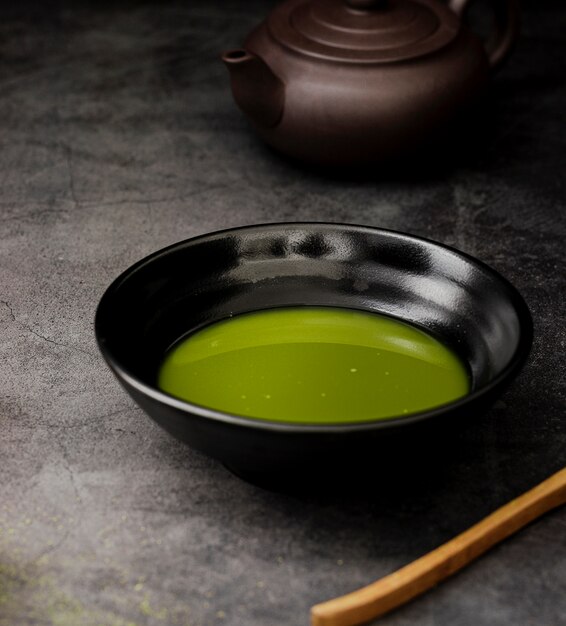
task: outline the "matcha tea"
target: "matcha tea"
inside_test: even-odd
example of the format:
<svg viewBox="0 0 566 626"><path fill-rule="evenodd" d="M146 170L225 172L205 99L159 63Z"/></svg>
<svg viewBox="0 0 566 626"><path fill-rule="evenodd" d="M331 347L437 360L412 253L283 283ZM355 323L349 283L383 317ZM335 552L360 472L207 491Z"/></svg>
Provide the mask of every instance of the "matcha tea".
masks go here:
<svg viewBox="0 0 566 626"><path fill-rule="evenodd" d="M195 404L229 413L261 419L291 422L337 423L389 418L421 411L452 401L467 394L470 388L469 378L462 362L439 341L417 328L382 315L345 309L298 307L268 310L245 314L215 323L189 336L174 346L165 357L158 375L158 386L167 393Z"/></svg>

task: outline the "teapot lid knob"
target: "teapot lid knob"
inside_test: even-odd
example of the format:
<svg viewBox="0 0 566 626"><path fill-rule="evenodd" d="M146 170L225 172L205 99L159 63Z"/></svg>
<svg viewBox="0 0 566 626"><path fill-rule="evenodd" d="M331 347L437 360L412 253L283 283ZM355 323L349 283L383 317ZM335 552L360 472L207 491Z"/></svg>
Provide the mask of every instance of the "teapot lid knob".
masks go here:
<svg viewBox="0 0 566 626"><path fill-rule="evenodd" d="M346 0L346 3L352 8L360 10L365 10L377 8L383 8L387 6L389 0Z"/></svg>

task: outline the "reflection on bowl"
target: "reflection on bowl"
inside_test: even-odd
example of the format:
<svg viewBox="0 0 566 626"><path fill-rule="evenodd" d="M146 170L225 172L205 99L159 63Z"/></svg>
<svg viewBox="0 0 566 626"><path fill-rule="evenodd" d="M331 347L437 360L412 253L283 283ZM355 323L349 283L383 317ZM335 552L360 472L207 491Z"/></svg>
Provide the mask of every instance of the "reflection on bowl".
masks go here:
<svg viewBox="0 0 566 626"><path fill-rule="evenodd" d="M319 223L286 223L254 226L218 232L184 241L148 256L123 273L106 291L97 309L95 329L102 354L124 388L151 417L171 434L226 464L238 474L263 483L293 476L322 475L333 468L355 466L361 461L405 453L412 447L422 447L426 441L449 442L453 430L486 410L518 372L528 356L532 338L532 323L527 307L518 292L496 272L475 259L440 244L401 233L360 226ZM384 420L373 420L356 423L309 424L254 419L210 409L175 398L157 389L158 370L166 352L180 337L212 323L243 313L282 306L338 307L381 313L423 328L453 350L468 367L473 387L466 397L431 410Z"/></svg>

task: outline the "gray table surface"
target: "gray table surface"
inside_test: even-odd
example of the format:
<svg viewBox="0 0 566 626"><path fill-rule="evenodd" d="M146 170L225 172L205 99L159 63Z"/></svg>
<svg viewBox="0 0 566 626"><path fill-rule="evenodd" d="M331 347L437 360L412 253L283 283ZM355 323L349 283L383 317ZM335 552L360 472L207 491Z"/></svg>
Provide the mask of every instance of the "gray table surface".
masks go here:
<svg viewBox="0 0 566 626"><path fill-rule="evenodd" d="M364 585L425 553L566 464L564 291L566 51L566 12L557 1L524 2L524 33L513 60L494 81L490 137L478 152L453 157L450 167L412 178L383 174L352 181L294 166L263 147L233 105L219 51L236 46L273 1L78 3L51 1L2 3L0 22L0 625L119 626L165 625L294 626L308 623L309 605ZM137 259L174 241L224 227L283 220L344 221L399 229L454 245L496 267L520 289L532 310L537 333L531 360L519 379L490 413L458 440L459 453L437 473L393 491L381 488L389 476L375 476L375 492L356 498L281 495L256 488L232 476L221 465L173 440L152 423L121 390L96 350L92 315L108 282ZM434 591L379 621L385 626L566 625L566 510L560 509L540 520Z"/></svg>

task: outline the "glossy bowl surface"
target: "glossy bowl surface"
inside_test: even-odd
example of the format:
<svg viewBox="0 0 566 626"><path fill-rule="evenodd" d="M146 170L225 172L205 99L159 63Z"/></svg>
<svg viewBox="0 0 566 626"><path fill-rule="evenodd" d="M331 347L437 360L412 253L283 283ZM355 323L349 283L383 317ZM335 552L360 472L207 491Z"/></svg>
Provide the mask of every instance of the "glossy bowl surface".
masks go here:
<svg viewBox="0 0 566 626"><path fill-rule="evenodd" d="M283 223L252 226L217 232L183 241L157 252L136 263L115 280L102 297L96 314L95 329L100 351L124 388L157 423L181 440L219 460L239 474L263 483L346 468L366 459L405 457L433 442L448 446L454 430L485 411L517 374L527 358L532 340L532 321L527 307L517 290L491 268L469 256L441 244L402 233L368 227L328 223ZM157 371L167 349L181 337L210 323L242 313L270 308L308 305L352 308L386 314L427 330L453 349L467 365L473 382L470 394L460 400L422 413L361 423L297 424L258 420L224 413L180 400L160 391L156 385Z"/></svg>

